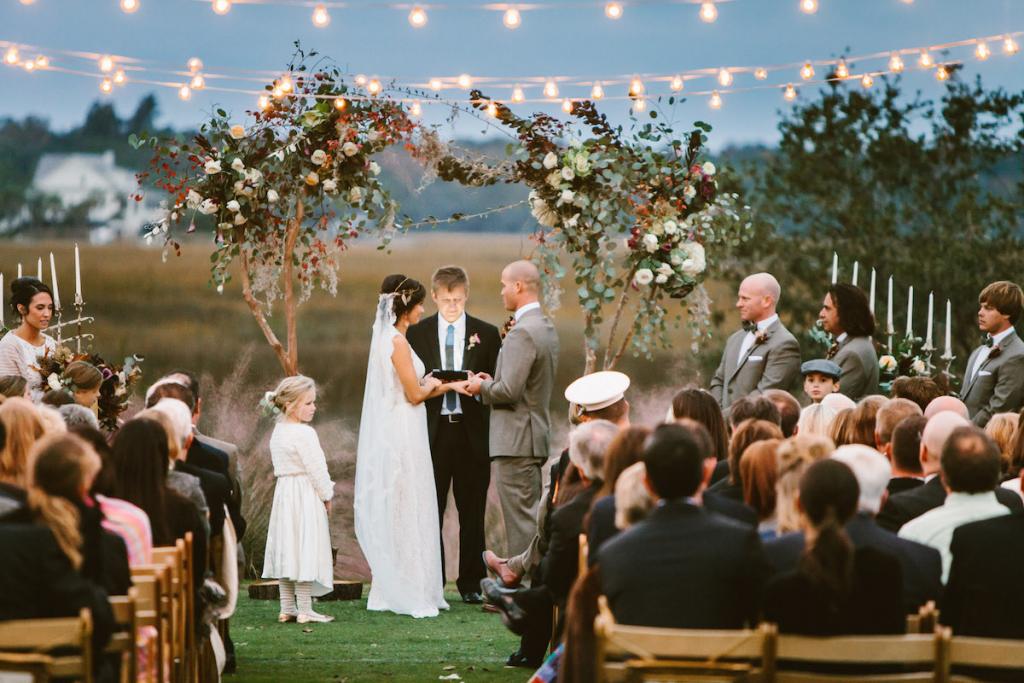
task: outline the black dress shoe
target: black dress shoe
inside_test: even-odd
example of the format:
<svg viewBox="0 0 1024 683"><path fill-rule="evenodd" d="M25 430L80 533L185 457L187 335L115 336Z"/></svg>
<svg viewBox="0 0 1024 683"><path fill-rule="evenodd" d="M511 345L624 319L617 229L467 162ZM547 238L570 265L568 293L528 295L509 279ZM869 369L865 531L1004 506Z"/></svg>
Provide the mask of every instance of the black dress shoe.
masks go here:
<svg viewBox="0 0 1024 683"><path fill-rule="evenodd" d="M532 662L523 654L519 651L516 651L508 657L505 666L508 668L526 668L535 670L539 668L542 662Z"/></svg>
<svg viewBox="0 0 1024 683"><path fill-rule="evenodd" d="M483 604L483 598L480 592L471 591L462 593L462 601L466 604Z"/></svg>
<svg viewBox="0 0 1024 683"><path fill-rule="evenodd" d="M526 614L523 610L505 590L501 589L494 579L483 579L480 584L487 602L498 608L504 625L515 634L522 636L526 629Z"/></svg>

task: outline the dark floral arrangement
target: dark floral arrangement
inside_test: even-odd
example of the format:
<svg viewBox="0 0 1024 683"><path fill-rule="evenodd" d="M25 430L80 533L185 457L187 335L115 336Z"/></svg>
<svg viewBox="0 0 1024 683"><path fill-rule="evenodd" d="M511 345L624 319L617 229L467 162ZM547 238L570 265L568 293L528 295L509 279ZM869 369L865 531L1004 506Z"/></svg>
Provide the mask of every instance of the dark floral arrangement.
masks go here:
<svg viewBox="0 0 1024 683"><path fill-rule="evenodd" d="M69 364L78 361L88 362L99 370L103 378L97 403L99 424L108 431L115 431L118 427L120 417L128 407L133 390L142 376L141 364L145 359L137 355L126 357L122 366L111 364L95 353L75 353L66 346L59 346L52 354L48 351L40 360L40 364L37 368L48 388L53 390L73 392L74 388L70 381L64 374Z"/></svg>

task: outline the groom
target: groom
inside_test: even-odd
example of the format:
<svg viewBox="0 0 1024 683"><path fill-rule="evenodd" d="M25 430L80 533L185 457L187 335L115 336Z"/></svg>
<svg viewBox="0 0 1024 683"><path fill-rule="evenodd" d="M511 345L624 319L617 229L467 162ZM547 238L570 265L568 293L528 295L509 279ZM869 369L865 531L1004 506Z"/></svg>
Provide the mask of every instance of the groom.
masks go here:
<svg viewBox="0 0 1024 683"><path fill-rule="evenodd" d="M440 521L442 527L449 489L454 487L454 497L459 519L459 567L457 586L465 603L481 603L480 582L487 574L481 557L485 548L484 520L490 473L488 444L489 409L477 400L449 392L426 402L428 426ZM432 277L431 296L439 312L408 328L407 340L430 371L436 369L493 373L501 341L496 327L465 313L469 284L467 273L459 266L445 266L437 270ZM442 576L444 569L444 553L442 536Z"/></svg>
<svg viewBox="0 0 1024 683"><path fill-rule="evenodd" d="M481 395L485 404L491 406L490 447L494 477L503 515L507 541L507 556L517 555L529 546L537 530L536 515L542 492L541 468L549 455L550 423L549 408L558 354L558 339L553 325L540 309L540 275L536 266L528 261L517 261L506 266L501 275L502 297L506 310L515 312L506 325L507 333L498 358L494 377L484 374L473 375L463 391L468 395Z"/></svg>

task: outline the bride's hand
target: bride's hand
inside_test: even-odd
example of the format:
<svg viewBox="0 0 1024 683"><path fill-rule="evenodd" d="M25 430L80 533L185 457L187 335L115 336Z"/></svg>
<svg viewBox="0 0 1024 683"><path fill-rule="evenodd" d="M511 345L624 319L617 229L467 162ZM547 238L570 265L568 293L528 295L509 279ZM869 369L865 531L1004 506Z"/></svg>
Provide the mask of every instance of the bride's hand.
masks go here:
<svg viewBox="0 0 1024 683"><path fill-rule="evenodd" d="M440 380L435 377L431 375L427 375L422 379L421 384L425 389L432 392L443 384Z"/></svg>

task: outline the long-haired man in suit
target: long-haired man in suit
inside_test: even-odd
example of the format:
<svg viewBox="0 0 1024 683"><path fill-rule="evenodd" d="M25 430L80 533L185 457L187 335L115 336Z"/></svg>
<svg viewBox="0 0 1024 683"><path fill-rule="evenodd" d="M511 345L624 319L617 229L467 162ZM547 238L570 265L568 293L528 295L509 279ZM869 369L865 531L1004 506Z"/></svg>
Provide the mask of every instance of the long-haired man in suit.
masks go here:
<svg viewBox="0 0 1024 683"><path fill-rule="evenodd" d="M427 417L440 520L442 526L449 490L454 488L454 497L459 518L460 540L458 587L464 601L473 604L482 602L479 586L486 573L482 558L485 546L484 521L490 473L488 438L489 430L489 408L476 400L449 392L426 402ZM493 373L501 342L497 327L467 314L465 309L469 293L469 280L465 270L457 266L444 266L432 275L431 296L438 309L437 314L425 318L408 330L407 339L416 353L430 369Z"/></svg>
<svg viewBox="0 0 1024 683"><path fill-rule="evenodd" d="M826 356L842 368L839 391L856 401L865 396L879 393L879 363L873 340L875 321L866 296L862 290L852 284L838 283L830 286L824 298L819 317L823 329L834 337L834 341Z"/></svg>

